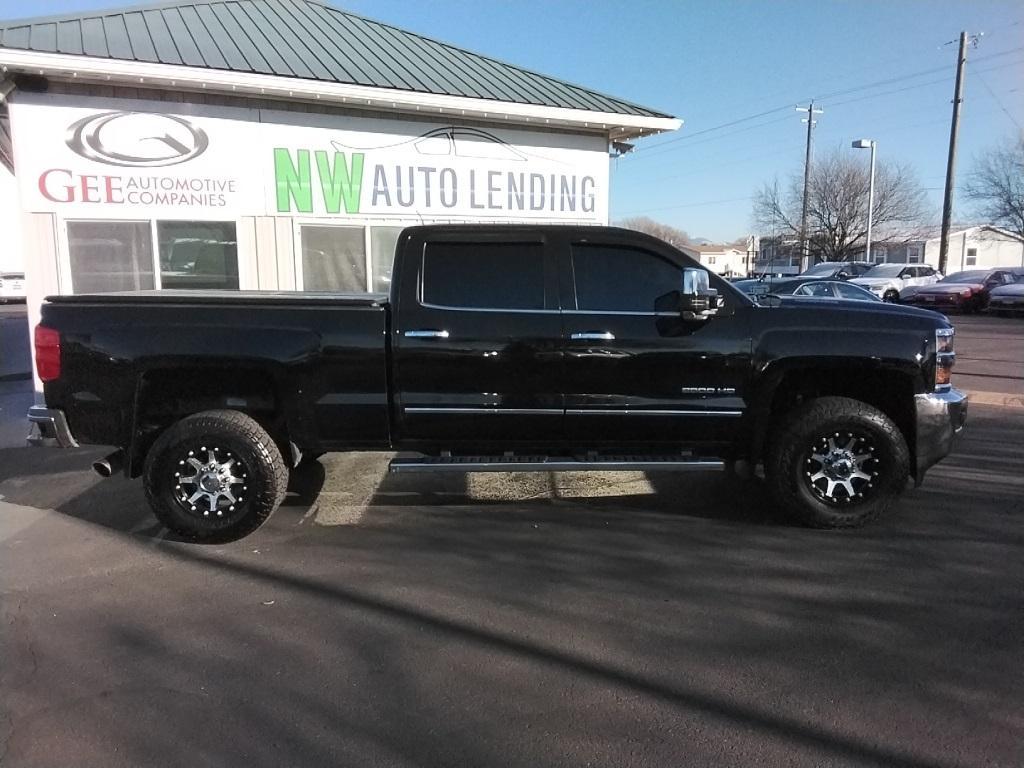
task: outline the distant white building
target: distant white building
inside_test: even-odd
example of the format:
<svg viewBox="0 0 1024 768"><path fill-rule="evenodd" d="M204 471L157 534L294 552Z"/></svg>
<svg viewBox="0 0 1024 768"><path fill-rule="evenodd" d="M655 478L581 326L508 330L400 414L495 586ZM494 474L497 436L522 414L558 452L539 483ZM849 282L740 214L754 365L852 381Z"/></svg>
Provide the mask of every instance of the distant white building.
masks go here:
<svg viewBox="0 0 1024 768"><path fill-rule="evenodd" d="M959 226L950 231L946 270L946 274L971 269L983 269L999 267L1024 267L1024 239L1006 230L990 225ZM872 244L871 261L877 263L926 263L938 269L939 264L940 233L936 230L908 240L886 240ZM799 241L793 237L762 238L753 268L756 273L796 274L799 270ZM861 249L850 256L853 261L865 261L865 251Z"/></svg>
<svg viewBox="0 0 1024 768"><path fill-rule="evenodd" d="M946 273L972 269L982 269L1000 267L1024 267L1024 239L1008 231L989 225L978 225L956 229L950 232L947 258ZM905 242L889 242L875 243L872 247L871 260L877 263L926 263L938 269L941 237L938 232L929 232L926 236ZM856 257L863 258L863 252Z"/></svg>
<svg viewBox="0 0 1024 768"><path fill-rule="evenodd" d="M946 273L974 268L1015 267L1024 267L1024 239L1008 231L986 225L967 228L949 235ZM939 260L940 237L933 237L923 243L925 262L937 267Z"/></svg>
<svg viewBox="0 0 1024 768"><path fill-rule="evenodd" d="M755 253L750 250L741 250L731 246L710 244L708 245L684 245L680 247L683 252L710 270L725 277L740 276L747 276L751 270Z"/></svg>

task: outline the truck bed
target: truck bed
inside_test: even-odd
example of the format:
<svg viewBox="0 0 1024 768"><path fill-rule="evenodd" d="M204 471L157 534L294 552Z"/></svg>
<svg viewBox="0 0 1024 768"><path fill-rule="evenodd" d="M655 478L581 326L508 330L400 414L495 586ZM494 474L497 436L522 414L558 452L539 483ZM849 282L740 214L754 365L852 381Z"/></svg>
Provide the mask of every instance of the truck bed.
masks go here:
<svg viewBox="0 0 1024 768"><path fill-rule="evenodd" d="M42 325L61 332L62 376L45 384L46 403L65 412L72 430L83 443L132 446L130 470L138 473L137 459L144 454L150 432L181 417L186 410L240 407L254 414L275 414L283 430L308 453L339 447L387 447L390 433L387 364L389 309L386 295L239 291L142 291L51 297L42 307Z"/></svg>

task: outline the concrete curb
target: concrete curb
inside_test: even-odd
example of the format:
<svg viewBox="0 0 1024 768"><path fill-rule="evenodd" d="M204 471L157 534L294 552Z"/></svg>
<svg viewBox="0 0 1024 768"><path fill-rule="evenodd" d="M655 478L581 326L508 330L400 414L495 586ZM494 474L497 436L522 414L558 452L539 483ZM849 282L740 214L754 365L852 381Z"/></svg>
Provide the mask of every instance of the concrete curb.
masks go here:
<svg viewBox="0 0 1024 768"><path fill-rule="evenodd" d="M981 405L1001 407L1017 409L1024 409L1024 395L1013 395L1004 393L964 390L968 397L970 405Z"/></svg>

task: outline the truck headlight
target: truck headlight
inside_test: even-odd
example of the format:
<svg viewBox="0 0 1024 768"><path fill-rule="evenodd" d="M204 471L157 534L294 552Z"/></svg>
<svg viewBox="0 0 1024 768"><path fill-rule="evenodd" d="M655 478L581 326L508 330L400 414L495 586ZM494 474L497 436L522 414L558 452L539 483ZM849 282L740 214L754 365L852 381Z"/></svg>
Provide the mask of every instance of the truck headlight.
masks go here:
<svg viewBox="0 0 1024 768"><path fill-rule="evenodd" d="M951 374L955 361L954 340L956 331L952 328L941 328L936 330L935 390L944 391L951 388Z"/></svg>

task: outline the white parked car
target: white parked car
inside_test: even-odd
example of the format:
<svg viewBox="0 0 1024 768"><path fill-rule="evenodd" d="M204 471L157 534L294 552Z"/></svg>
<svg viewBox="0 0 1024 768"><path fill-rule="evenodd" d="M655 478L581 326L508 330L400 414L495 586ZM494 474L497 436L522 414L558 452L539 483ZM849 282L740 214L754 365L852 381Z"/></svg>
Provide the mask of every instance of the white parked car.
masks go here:
<svg viewBox="0 0 1024 768"><path fill-rule="evenodd" d="M897 302L901 291L907 287L928 285L938 282L943 275L927 264L882 263L876 265L859 277L849 282L860 285L885 301Z"/></svg>
<svg viewBox="0 0 1024 768"><path fill-rule="evenodd" d="M26 302L25 276L21 273L0 273L0 303L19 302Z"/></svg>

